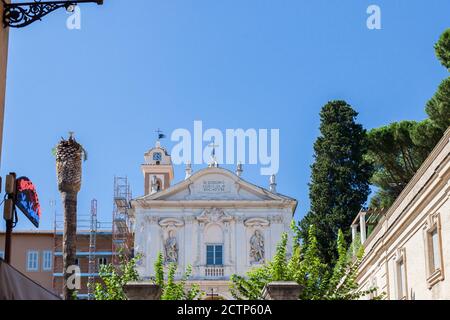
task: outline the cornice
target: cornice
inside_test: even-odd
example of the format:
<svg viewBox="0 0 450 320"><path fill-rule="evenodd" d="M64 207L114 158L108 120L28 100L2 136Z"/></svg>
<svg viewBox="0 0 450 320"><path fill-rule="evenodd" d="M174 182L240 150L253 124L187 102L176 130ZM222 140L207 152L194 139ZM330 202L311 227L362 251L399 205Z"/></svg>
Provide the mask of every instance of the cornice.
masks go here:
<svg viewBox="0 0 450 320"><path fill-rule="evenodd" d="M291 204L289 201L267 200L155 200L149 201L142 199L136 199L132 201L133 207L142 209L167 208L211 208L215 207L240 209L241 208L277 208L281 209L286 208L291 208Z"/></svg>

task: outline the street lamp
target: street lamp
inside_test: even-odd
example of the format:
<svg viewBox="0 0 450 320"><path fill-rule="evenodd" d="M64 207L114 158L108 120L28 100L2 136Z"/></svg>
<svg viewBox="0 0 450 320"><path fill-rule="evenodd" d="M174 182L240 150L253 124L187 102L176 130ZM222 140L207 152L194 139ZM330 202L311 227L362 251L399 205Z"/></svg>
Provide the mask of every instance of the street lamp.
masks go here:
<svg viewBox="0 0 450 320"><path fill-rule="evenodd" d="M103 5L103 0L85 0L63 1L48 1L34 0L34 2L14 3L6 3L5 0L2 0L4 8L3 19L3 24L4 28L8 27L21 28L26 26L42 18L49 13L64 7L68 12L73 12L76 5L80 3L96 3L99 5Z"/></svg>

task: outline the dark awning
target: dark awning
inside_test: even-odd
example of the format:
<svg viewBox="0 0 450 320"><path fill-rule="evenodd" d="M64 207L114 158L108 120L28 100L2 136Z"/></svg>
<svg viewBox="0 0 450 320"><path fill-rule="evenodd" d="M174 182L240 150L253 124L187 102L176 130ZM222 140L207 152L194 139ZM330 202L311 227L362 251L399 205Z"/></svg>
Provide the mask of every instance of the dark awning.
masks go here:
<svg viewBox="0 0 450 320"><path fill-rule="evenodd" d="M29 278L5 262L0 257L0 300L61 300L61 298Z"/></svg>

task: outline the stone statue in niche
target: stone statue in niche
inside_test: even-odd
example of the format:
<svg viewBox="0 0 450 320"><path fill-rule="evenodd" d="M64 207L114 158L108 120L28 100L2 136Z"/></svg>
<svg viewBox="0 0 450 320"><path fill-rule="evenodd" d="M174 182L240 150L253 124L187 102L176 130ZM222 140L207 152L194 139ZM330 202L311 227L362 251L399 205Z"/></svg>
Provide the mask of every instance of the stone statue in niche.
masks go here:
<svg viewBox="0 0 450 320"><path fill-rule="evenodd" d="M173 230L169 232L169 236L166 241L165 244L164 248L165 258L165 263L177 263L178 261L178 247L177 240L175 236L174 232Z"/></svg>
<svg viewBox="0 0 450 320"><path fill-rule="evenodd" d="M264 247L264 238L260 230L255 230L255 231L251 238L250 239L250 254L251 262L254 263L263 263L265 254Z"/></svg>

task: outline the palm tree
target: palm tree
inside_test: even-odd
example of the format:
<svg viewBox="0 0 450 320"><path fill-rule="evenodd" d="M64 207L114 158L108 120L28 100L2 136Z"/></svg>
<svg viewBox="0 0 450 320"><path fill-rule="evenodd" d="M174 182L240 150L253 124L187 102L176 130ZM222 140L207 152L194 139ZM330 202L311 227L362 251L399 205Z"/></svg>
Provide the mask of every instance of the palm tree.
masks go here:
<svg viewBox="0 0 450 320"><path fill-rule="evenodd" d="M57 178L58 180L58 187L61 197L64 210L63 256L63 298L66 300L75 299L75 289L68 285L72 273L67 272L68 267L76 264L76 241L77 219L77 194L80 190L81 186L82 170L82 160L86 158L86 153L81 145L77 143L71 131L68 141L62 138L55 149Z"/></svg>

